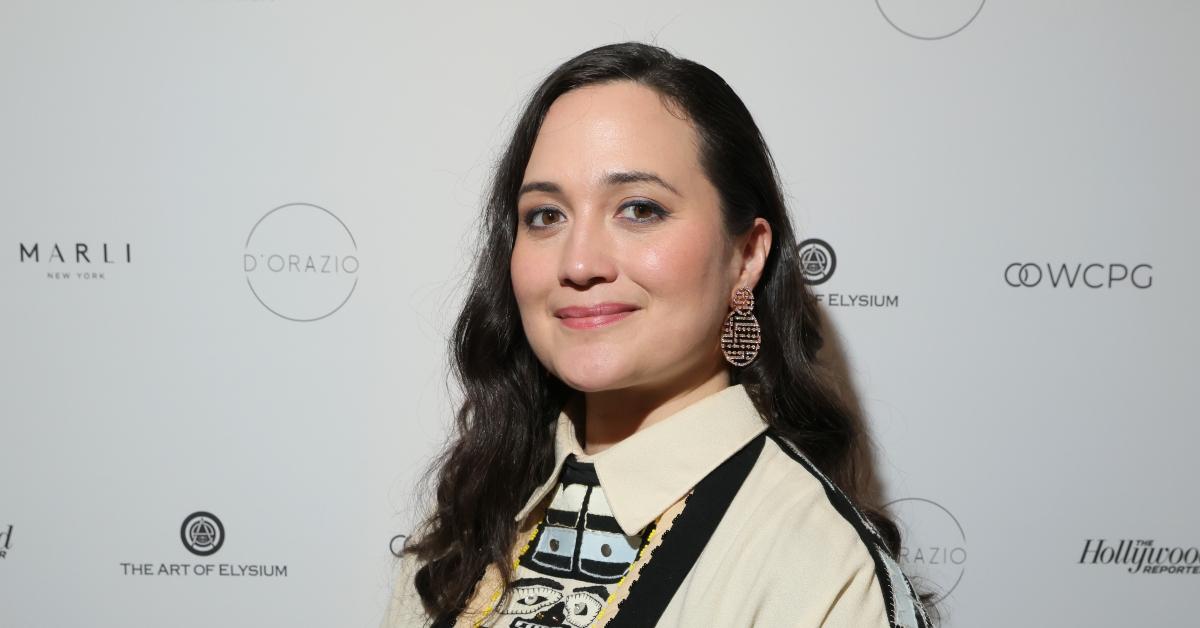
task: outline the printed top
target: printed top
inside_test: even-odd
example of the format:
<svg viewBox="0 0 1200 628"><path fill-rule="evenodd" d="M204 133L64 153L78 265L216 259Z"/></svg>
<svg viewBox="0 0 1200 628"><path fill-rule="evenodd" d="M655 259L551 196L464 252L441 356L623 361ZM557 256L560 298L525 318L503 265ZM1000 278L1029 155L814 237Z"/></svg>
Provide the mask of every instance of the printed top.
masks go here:
<svg viewBox="0 0 1200 628"><path fill-rule="evenodd" d="M647 540L653 523L632 535L625 534L617 523L592 464L579 461L573 453L564 461L558 484L531 541L519 558L514 579L491 614L481 625L509 628L513 626L588 628L593 624L618 584L627 573Z"/></svg>
<svg viewBox="0 0 1200 628"><path fill-rule="evenodd" d="M455 617L429 617L414 587L414 577L421 564L409 553L397 560L395 586L382 627L391 628L500 626L504 628L581 627L593 628L732 626L744 627L928 628L926 613L899 562L887 552L878 531L852 500L808 459L798 446L764 422L744 385L736 384L706 397L590 456L578 441L578 427L564 409L554 426L554 466L515 515L518 526L511 553L515 582L504 584L496 564L488 566L463 610Z"/></svg>

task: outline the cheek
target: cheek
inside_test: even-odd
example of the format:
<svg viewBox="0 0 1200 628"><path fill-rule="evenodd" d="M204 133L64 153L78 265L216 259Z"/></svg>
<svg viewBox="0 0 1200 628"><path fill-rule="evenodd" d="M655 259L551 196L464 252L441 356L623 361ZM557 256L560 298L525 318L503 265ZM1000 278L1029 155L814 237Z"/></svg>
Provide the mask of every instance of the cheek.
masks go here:
<svg viewBox="0 0 1200 628"><path fill-rule="evenodd" d="M710 307L721 298L722 267L721 263L722 249L714 234L697 230L680 231L669 238L650 243L639 252L636 266L637 280L650 294L652 298L662 299L664 305L689 305L693 307Z"/></svg>
<svg viewBox="0 0 1200 628"><path fill-rule="evenodd" d="M548 334L555 320L548 312L548 299L558 284L556 268L551 257L544 251L539 251L537 247L523 246L519 240L510 259L510 278L523 330L530 343L536 348L542 346L549 338Z"/></svg>
<svg viewBox="0 0 1200 628"><path fill-rule="evenodd" d="M538 293L538 287L540 283L538 276L539 268L544 267L537 262L527 249L518 243L514 249L510 261L510 276L515 296L522 309L529 306Z"/></svg>

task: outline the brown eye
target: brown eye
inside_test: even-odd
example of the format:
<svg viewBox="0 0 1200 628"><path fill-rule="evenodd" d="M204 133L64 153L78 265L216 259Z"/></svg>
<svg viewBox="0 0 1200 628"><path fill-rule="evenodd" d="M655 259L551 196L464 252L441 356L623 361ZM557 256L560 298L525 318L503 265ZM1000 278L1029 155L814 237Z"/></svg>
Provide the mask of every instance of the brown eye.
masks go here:
<svg viewBox="0 0 1200 628"><path fill-rule="evenodd" d="M524 221L527 226L534 229L544 228L562 221L557 218L549 220L544 219L540 222L537 220L539 216L550 216L562 213L557 210L552 208L539 208L531 211L527 214Z"/></svg>
<svg viewBox="0 0 1200 628"><path fill-rule="evenodd" d="M632 221L636 223L649 223L661 220L669 213L656 204L648 201L636 201L628 204L622 207L622 211L631 210L627 212L631 217Z"/></svg>

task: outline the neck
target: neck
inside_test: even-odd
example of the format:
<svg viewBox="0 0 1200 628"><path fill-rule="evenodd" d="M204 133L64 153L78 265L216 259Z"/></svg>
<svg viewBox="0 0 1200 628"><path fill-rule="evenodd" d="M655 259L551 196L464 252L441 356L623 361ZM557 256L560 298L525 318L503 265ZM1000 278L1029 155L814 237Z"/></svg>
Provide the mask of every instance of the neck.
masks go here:
<svg viewBox="0 0 1200 628"><path fill-rule="evenodd" d="M594 455L614 445L635 433L668 417L692 403L730 386L729 371L721 364L714 372L703 374L669 386L635 387L587 393L583 396L584 436L580 441L586 454Z"/></svg>

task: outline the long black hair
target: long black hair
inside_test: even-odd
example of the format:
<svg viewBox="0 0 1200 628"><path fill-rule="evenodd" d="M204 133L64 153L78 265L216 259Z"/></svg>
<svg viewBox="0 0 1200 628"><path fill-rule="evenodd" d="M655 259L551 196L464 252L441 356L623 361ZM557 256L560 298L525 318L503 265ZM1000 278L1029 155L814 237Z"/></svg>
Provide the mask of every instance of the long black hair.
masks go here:
<svg viewBox="0 0 1200 628"><path fill-rule="evenodd" d="M900 545L900 530L871 498L868 440L860 418L832 383L830 370L816 359L822 344L818 304L800 272L797 244L780 186L777 167L753 118L733 89L711 69L650 44L627 42L596 47L561 64L534 91L495 170L483 216L478 258L473 261L471 285L452 335L453 372L464 392L451 441L430 467L437 477L436 506L403 551L415 553L423 564L414 582L427 610L436 617L462 609L488 563L497 563L506 582L512 579L510 555L518 524L513 519L533 490L553 470L553 424L573 391L541 365L525 337L510 278L510 259L516 236L518 191L543 119L554 100L572 89L615 81L633 81L656 91L666 105L686 116L698 134L700 165L719 194L726 235L744 234L760 216L772 226L772 241L764 270L754 290L756 315L761 329L761 348L753 363L730 371L731 384L743 383L765 421L795 444L858 504L880 531L894 556Z"/></svg>

